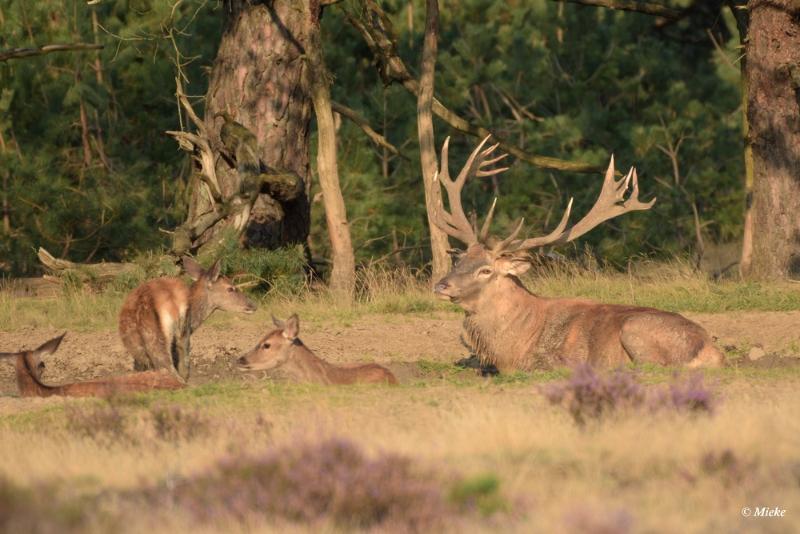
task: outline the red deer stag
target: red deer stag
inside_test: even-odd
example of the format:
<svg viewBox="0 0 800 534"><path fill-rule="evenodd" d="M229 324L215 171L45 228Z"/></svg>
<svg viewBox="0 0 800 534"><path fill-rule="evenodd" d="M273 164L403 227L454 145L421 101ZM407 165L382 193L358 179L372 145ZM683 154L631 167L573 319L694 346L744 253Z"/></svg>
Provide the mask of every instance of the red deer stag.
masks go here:
<svg viewBox="0 0 800 534"><path fill-rule="evenodd" d="M468 221L461 204L461 191L468 178L494 175L506 169L486 168L506 156L489 159L497 145L484 148L487 137L472 153L456 179L451 180L448 170L448 139L443 145L438 179L447 191L450 213L440 204L431 219L450 236L466 244L466 250L460 253L451 271L435 285L434 291L440 297L458 304L466 313L464 328L467 341L485 364L494 364L500 371L523 370L584 362L598 365L613 366L629 362L651 362L665 365L685 364L691 367L720 365L724 358L702 327L678 314L645 307L605 304L585 299L540 297L529 292L517 278L530 268L530 249L570 242L607 220L632 211L649 209L656 201L639 202L637 173L633 168L621 180L616 180L613 155L596 203L580 221L568 227L572 199L558 226L547 236L518 239L523 223L521 219L506 239L495 239L488 235L495 207L493 203L480 230Z"/></svg>
<svg viewBox="0 0 800 534"><path fill-rule="evenodd" d="M299 318L295 313L285 322L272 318L277 328L262 338L253 350L238 359L239 368L244 371L282 369L294 380L304 382L311 382L328 385L337 385L359 383L380 383L397 384L397 380L389 370L377 364L368 364L349 366L338 366L331 364L320 358L304 345L298 337L299 329Z"/></svg>
<svg viewBox="0 0 800 534"><path fill-rule="evenodd" d="M116 394L164 389L173 390L184 387L183 382L170 371L164 370L136 373L56 386L45 385L40 381L44 367L43 356L53 354L58 348L65 334L54 338L34 350L14 353L0 353L0 358L13 357L15 361L16 379L20 395L26 397L70 396L81 397L97 396L106 397Z"/></svg>
<svg viewBox="0 0 800 534"><path fill-rule="evenodd" d="M157 369L175 370L182 379L187 380L190 372L190 335L217 309L251 314L257 307L225 277L220 275L220 266L218 260L207 272L189 256L182 259L184 271L195 281L189 287L178 277L163 277L145 282L130 293L123 304L119 318L119 332L125 347L134 359L134 369L138 371Z"/></svg>

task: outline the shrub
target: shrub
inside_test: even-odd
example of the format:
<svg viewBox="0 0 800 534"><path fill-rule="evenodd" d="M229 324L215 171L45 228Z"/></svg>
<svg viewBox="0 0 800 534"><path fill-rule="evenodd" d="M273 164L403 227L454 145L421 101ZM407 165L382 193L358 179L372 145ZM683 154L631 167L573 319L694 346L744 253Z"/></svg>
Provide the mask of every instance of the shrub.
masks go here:
<svg viewBox="0 0 800 534"><path fill-rule="evenodd" d="M704 384L702 375L698 373L685 378L676 375L671 382L665 386L654 386L646 387L639 382L635 374L628 371L618 370L605 374L599 374L591 365L585 364L575 368L572 374L567 380L545 386L542 390L545 396L552 404L565 406L578 425L585 425L587 421L600 419L605 415L625 409L647 409L654 411L669 409L681 412L713 413L715 397L712 391Z"/></svg>
<svg viewBox="0 0 800 534"><path fill-rule="evenodd" d="M438 482L432 476L415 470L408 459L387 453L370 458L351 442L339 439L329 439L318 443L299 443L270 451L260 456L240 457L223 461L212 471L176 485L170 491L175 502L188 510L194 517L204 521L217 516L231 515L240 520L263 514L309 523L330 521L344 528L368 528L380 525L388 528L413 531L428 530L439 524L449 511ZM157 495L159 502L165 501Z"/></svg>
<svg viewBox="0 0 800 534"><path fill-rule="evenodd" d="M125 414L113 400L109 400L100 405L96 405L88 407L80 406L69 406L66 411L67 419L67 427L71 432L108 444L115 442L128 442L133 443L138 440L129 431Z"/></svg>
<svg viewBox="0 0 800 534"><path fill-rule="evenodd" d="M616 371L605 376L597 373L593 367L585 363L575 368L569 380L549 385L544 388L544 394L552 404L565 404L576 423L583 426L586 422L587 418L598 419L607 413L626 407L637 407L641 405L644 399L644 390L631 373L622 371Z"/></svg>
<svg viewBox="0 0 800 534"><path fill-rule="evenodd" d="M152 418L155 432L159 438L169 441L190 440L200 436L206 434L208 430L208 422L198 411L191 411L184 409L178 405L163 405L159 404L150 408L150 414Z"/></svg>

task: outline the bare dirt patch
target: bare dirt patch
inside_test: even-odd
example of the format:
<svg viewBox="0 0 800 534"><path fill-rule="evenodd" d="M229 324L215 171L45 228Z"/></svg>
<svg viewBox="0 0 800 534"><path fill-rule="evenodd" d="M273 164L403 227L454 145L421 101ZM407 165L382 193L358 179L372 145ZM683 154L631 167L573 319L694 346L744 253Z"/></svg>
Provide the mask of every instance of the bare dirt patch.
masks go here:
<svg viewBox="0 0 800 534"><path fill-rule="evenodd" d="M407 364L423 360L450 363L465 356L467 352L460 342L461 316L440 313L430 316L376 315L363 317L344 323L305 321L301 323L301 337L307 346L329 361L336 363L373 362L388 366L402 381L415 378L417 366ZM685 314L709 330L720 346L744 350L755 344L761 345L770 356L757 366L778 366L800 359L779 357L800 355L800 312L738 312L718 314ZM193 369L191 383L201 383L226 378L259 379L262 375L244 376L234 368L236 358L255 344L272 325L231 315L222 318L214 318L192 337ZM129 372L132 368L132 359L125 353L115 329L90 332L69 332L57 354L47 360L44 378L46 382L55 384ZM34 347L63 331L50 328L24 328L11 332L0 332L0 351L10 351ZM0 395L16 395L12 363L0 361Z"/></svg>

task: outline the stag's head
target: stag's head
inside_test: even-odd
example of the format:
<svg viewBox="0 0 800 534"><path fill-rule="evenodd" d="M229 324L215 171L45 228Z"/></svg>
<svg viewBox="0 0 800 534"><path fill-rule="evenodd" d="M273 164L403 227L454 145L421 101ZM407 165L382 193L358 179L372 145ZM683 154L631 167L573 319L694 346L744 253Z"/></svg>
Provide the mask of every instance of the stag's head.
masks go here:
<svg viewBox="0 0 800 534"><path fill-rule="evenodd" d="M525 221L520 219L509 236L503 239L490 236L489 232L497 200L492 205L480 230L475 222L468 220L461 203L461 191L468 178L492 176L508 168L489 168L507 156L491 157L498 145L483 148L490 138L486 137L473 152L455 180L450 178L448 167L448 153L449 137L444 143L441 153L441 165L436 178L443 186L447 194L450 212L440 204L432 215L432 221L450 236L462 242L467 248L462 251L454 251L455 261L452 270L434 286L437 296L459 304L468 311L474 308L480 297L491 286L508 282L509 277L518 284L517 277L530 269L531 251L544 246L566 243L575 239L607 220L631 211L649 209L656 201L642 202L638 200L638 177L634 167L620 180L616 180L613 155L606 172L599 197L588 213L574 225L568 226L572 203L571 199L557 227L549 235L524 239L518 237Z"/></svg>
<svg viewBox="0 0 800 534"><path fill-rule="evenodd" d="M182 260L184 271L193 279L200 290L205 292L208 303L209 309L220 309L226 311L239 312L249 314L256 312L256 305L232 283L230 279L220 274L220 263L218 259L207 271L190 257L186 256Z"/></svg>
<svg viewBox="0 0 800 534"><path fill-rule="evenodd" d="M295 313L284 322L272 317L276 328L265 335L251 351L239 358L237 362L240 370L269 370L277 368L287 363L291 357L294 348L303 345L298 338L299 330L299 317Z"/></svg>

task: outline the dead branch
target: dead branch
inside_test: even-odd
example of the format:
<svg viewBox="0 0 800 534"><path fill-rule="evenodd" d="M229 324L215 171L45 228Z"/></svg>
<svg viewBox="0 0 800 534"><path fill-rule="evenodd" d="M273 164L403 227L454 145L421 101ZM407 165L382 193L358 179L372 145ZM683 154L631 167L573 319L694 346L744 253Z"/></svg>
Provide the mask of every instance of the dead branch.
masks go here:
<svg viewBox="0 0 800 534"><path fill-rule="evenodd" d="M419 94L419 82L410 73L404 62L397 53L396 44L390 22L381 8L374 0L364 0L362 11L356 16L349 12L345 12L346 18L361 34L366 43L373 53L378 63L378 70L385 84L399 83L417 98ZM451 110L434 97L432 107L433 113L457 130L472 136L482 138L491 135L494 141L499 143L499 147L516 158L527 162L538 167L556 170L585 173L602 172L602 167L585 163L568 161L557 158L530 154L499 137L484 127L474 125Z"/></svg>
<svg viewBox="0 0 800 534"><path fill-rule="evenodd" d="M0 50L0 61L7 61L13 59L19 59L28 57L44 55L55 52L77 51L98 50L103 48L103 45L90 43L74 43L70 44L53 44L36 47L15 48L4 50Z"/></svg>
<svg viewBox="0 0 800 534"><path fill-rule="evenodd" d="M682 12L660 4L635 0L552 0L552 1L599 7L645 14L660 17L671 20L677 20L682 16Z"/></svg>
<svg viewBox="0 0 800 534"><path fill-rule="evenodd" d="M400 153L397 148L393 145L382 135L373 129L365 118L360 115L354 110L338 102L333 101L332 106L333 110L351 121L361 128L364 132L375 144L388 150L394 154L408 160L408 158Z"/></svg>
<svg viewBox="0 0 800 534"><path fill-rule="evenodd" d="M52 272L57 274L69 271L77 275L82 281L86 281L90 280L102 282L112 280L122 275L132 274L136 272L138 268L134 263L111 263L83 264L77 263L62 259L56 258L41 246L38 251L38 257L43 266Z"/></svg>

